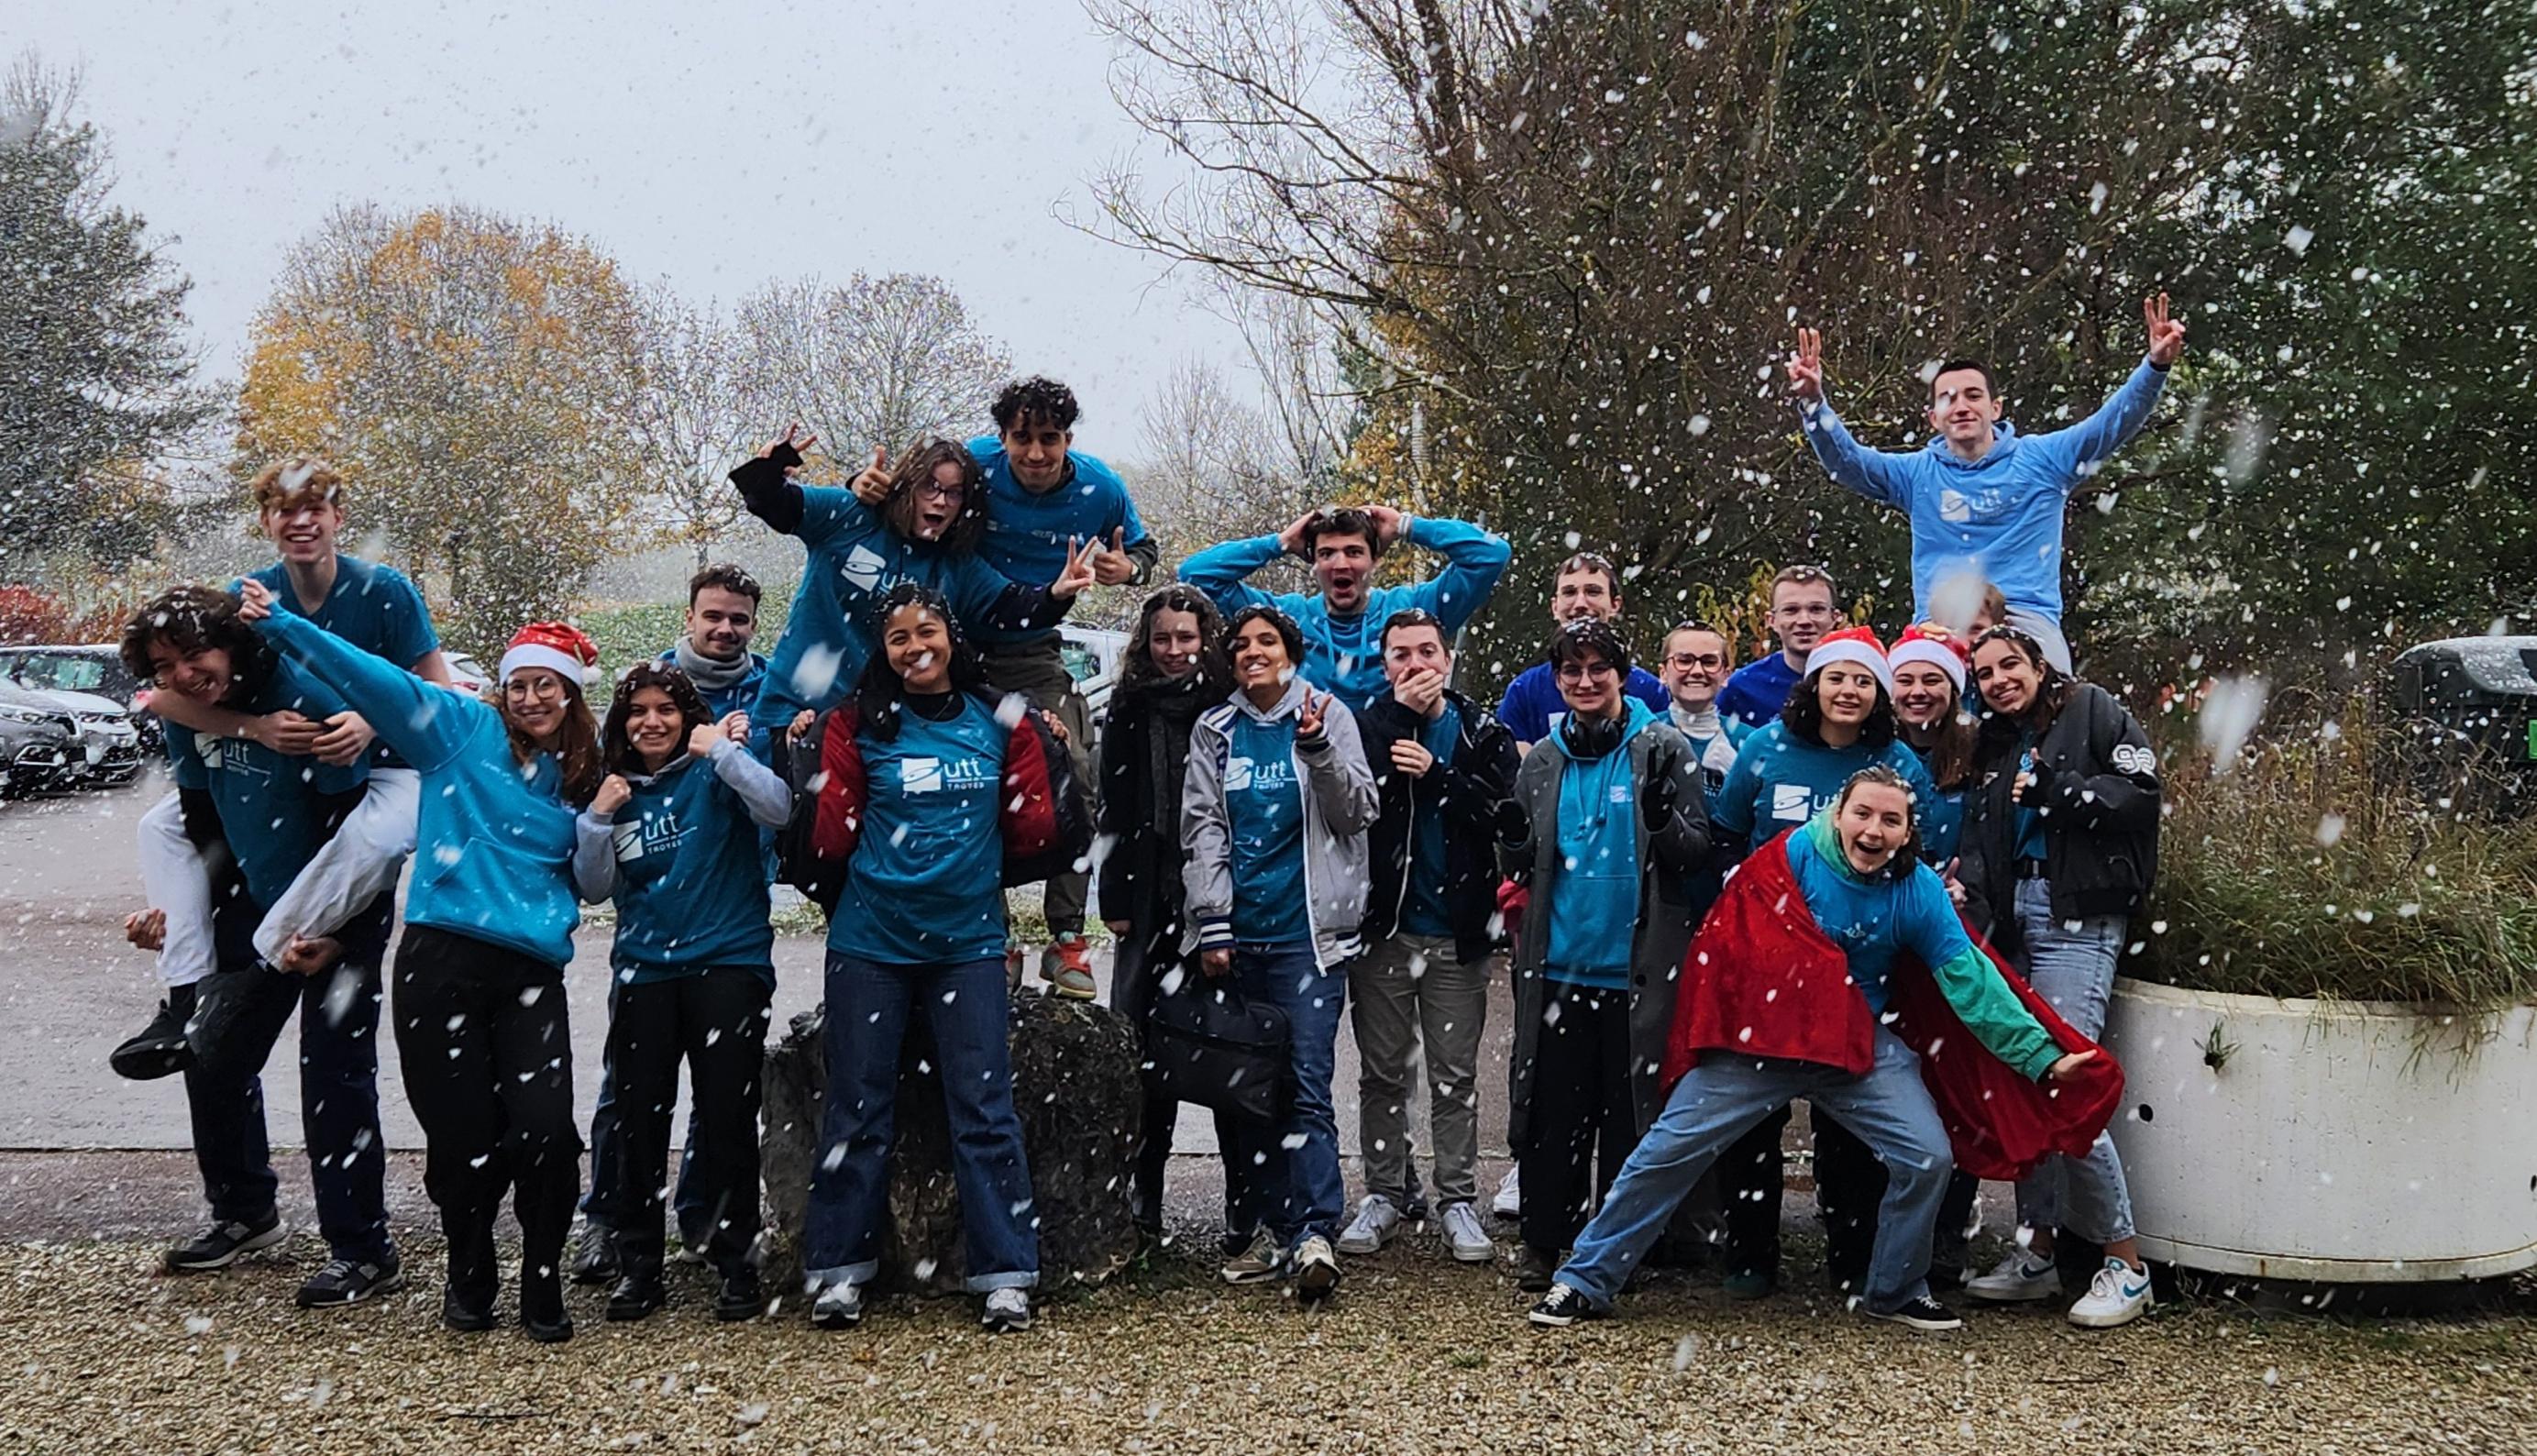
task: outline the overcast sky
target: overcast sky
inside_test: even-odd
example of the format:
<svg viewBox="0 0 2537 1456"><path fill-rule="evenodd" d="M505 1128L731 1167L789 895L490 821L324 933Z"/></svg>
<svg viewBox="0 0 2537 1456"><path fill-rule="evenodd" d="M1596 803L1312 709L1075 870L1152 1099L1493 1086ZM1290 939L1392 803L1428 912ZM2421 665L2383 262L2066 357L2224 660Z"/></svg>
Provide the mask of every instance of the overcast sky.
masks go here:
<svg viewBox="0 0 2537 1456"><path fill-rule="evenodd" d="M553 223L593 239L634 279L665 277L691 299L730 302L769 277L913 271L943 276L1018 367L1068 379L1086 405L1078 440L1094 453L1132 454L1139 408L1178 356L1240 357L1231 326L1188 303L1193 279L1161 279L1157 260L1075 232L1051 214L1061 197L1090 217L1089 180L1138 142L1107 90L1108 47L1073 0L849 0L845 4L553 0L517 6L263 0L237 4L23 0L5 33L51 64L85 67L85 114L111 137L121 204L142 213L194 282L191 314L210 368L229 378L240 370L248 325L287 250L340 203L370 201L397 210L456 201Z"/></svg>

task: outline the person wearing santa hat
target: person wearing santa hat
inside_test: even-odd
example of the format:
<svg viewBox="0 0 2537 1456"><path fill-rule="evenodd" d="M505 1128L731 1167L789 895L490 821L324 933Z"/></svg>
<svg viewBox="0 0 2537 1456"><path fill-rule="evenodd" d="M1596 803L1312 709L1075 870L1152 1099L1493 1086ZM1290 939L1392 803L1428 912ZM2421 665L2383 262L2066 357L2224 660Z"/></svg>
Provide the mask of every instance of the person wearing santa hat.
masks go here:
<svg viewBox="0 0 2537 1456"><path fill-rule="evenodd" d="M1734 860L1760 843L1826 811L1843 786L1861 769L1880 764L1895 771L1913 791L1916 812L1936 800L1936 791L1919 760L1902 740L1893 702L1894 675L1882 644L1869 629L1853 627L1824 636L1807 655L1804 673L1778 716L1745 739L1718 798L1714 820ZM1720 1165L1728 1223L1726 1291L1737 1298L1764 1298L1778 1286L1780 1217L1784 1187L1782 1135L1790 1115L1784 1106L1729 1151ZM1835 1285L1855 1291L1866 1276L1873 1236L1873 1191L1858 1172L1876 1164L1864 1146L1819 1109L1815 1120L1819 1202L1827 1227L1827 1262Z"/></svg>
<svg viewBox="0 0 2537 1456"><path fill-rule="evenodd" d="M493 1226L506 1188L523 1232L519 1317L530 1339L554 1344L573 1334L563 1295L563 1249L581 1177L562 979L579 914L570 869L577 816L606 776L596 728L582 693L597 649L576 628L550 622L523 627L502 656L492 702L451 694L352 645L288 610L259 581L242 582L240 613L288 659L336 693L423 776L416 865L394 975L392 1012L407 1092L426 1137L425 1188L440 1211L449 1253L441 1319L453 1331L491 1329L499 1282Z"/></svg>
<svg viewBox="0 0 2537 1456"><path fill-rule="evenodd" d="M1919 760L1936 789L1935 798L1921 810L1923 858L1943 872L1956 855L1963 815L1963 795L1974 766L1978 722L1965 700L1970 654L1960 641L1913 627L1899 636L1888 658L1894 679L1894 702L1901 739Z"/></svg>

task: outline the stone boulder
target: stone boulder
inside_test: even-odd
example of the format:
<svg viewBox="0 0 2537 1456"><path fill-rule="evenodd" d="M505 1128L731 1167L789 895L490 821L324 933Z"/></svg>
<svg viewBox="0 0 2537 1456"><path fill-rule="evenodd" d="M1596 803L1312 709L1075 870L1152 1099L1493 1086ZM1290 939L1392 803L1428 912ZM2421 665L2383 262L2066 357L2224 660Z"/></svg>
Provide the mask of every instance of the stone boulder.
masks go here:
<svg viewBox="0 0 2537 1456"><path fill-rule="evenodd" d="M1008 1038L1014 1090L1038 1215L1042 1288L1101 1283L1126 1266L1138 1247L1131 1206L1133 1154L1141 1136L1140 1045L1132 1023L1103 1005L1059 999L1026 987L1012 997ZM947 1125L930 1032L920 1016L910 1026L898 1084L889 1194L892 1226L884 1240L879 1288L930 1293L958 1292L965 1277L965 1254ZM766 1200L766 1274L771 1291L797 1288L812 1174L821 1154L818 1132L825 1086L822 1010L793 1017L789 1030L766 1048L761 1155Z"/></svg>

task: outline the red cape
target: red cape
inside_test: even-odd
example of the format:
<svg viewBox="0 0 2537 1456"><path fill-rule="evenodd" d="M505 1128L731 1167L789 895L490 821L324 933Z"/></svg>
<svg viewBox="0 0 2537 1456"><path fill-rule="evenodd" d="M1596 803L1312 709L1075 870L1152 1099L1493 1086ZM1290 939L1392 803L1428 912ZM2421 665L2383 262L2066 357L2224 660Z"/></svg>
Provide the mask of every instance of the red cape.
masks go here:
<svg viewBox="0 0 2537 1456"><path fill-rule="evenodd" d="M1667 1092L1706 1051L1800 1060L1861 1076L1873 1066L1874 1014L1849 976L1847 957L1816 925L1789 863L1785 832L1754 853L1728 880L1685 956L1682 984L1660 1079ZM2024 1176L2051 1153L2083 1158L2118 1107L2124 1081L2116 1061L2069 1026L1977 936L1973 942L2063 1051L2100 1051L2068 1080L2037 1083L2000 1061L1966 1030L1925 966L1911 957L1897 958L1890 981L1893 1030L1920 1056L1922 1076L1948 1133L1958 1168L1980 1177L2007 1181Z"/></svg>

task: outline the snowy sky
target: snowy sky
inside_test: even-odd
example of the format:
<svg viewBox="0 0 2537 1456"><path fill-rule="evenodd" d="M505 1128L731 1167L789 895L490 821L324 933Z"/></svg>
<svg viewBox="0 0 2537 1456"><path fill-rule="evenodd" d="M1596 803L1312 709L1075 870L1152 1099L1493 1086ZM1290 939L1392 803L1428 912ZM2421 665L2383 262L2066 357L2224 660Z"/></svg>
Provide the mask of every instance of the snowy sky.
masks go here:
<svg viewBox="0 0 2537 1456"><path fill-rule="evenodd" d="M1087 410L1078 439L1094 452L1128 453L1140 407L1179 356L1241 357L1232 328L1187 302L1195 280L1163 279L1157 260L1075 232L1051 214L1060 198L1091 217L1090 179L1137 143L1106 86L1110 51L1073 0L850 0L847 4L553 0L520 6L259 0L253 4L35 0L6 29L50 64L85 66L85 114L111 136L121 204L143 213L195 283L190 307L209 368L228 378L239 372L249 322L287 249L340 203L369 201L397 210L457 201L550 222L594 239L634 278L665 277L690 299L732 301L767 278L915 270L944 276L1022 371L1046 371L1073 383Z"/></svg>

